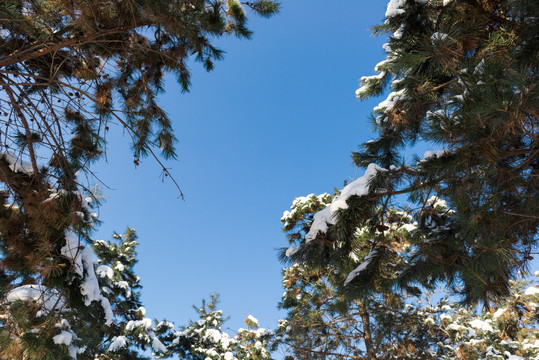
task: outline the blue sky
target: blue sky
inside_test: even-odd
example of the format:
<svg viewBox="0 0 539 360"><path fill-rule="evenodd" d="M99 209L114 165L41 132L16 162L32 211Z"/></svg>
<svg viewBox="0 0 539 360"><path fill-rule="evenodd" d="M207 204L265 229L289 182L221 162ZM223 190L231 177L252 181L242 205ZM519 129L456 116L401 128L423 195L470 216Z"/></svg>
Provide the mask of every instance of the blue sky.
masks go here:
<svg viewBox="0 0 539 360"><path fill-rule="evenodd" d="M99 210L101 225L95 238L109 239L114 230L121 232L128 226L135 227L139 236L139 262L136 268L144 286L143 299L150 317L170 320L182 325L196 316L191 307L213 292L221 293L221 309L231 318L227 325L233 329L243 326L244 317L251 314L259 319L263 327L274 328L280 316L276 307L283 291L276 249L287 245L279 219L295 197L313 193L331 192L356 174L349 155L358 145L373 138L368 119L371 110L382 98L359 103L354 96L360 76L372 74L374 65L385 57L382 48L385 38L371 38L370 27L384 20L386 1L352 1L284 0L281 13L271 19L251 18L250 27L255 33L251 41L228 38L216 42L227 54L211 73L206 73L199 64L192 64L192 91L182 95L174 79L170 78L160 102L172 119L178 142L179 160L167 163L186 196L186 201L179 200L177 191L170 181L161 182L160 169L152 159L147 159L135 169L128 141L119 128L112 129L106 161L93 167L99 177L109 188L101 186L106 200Z"/></svg>

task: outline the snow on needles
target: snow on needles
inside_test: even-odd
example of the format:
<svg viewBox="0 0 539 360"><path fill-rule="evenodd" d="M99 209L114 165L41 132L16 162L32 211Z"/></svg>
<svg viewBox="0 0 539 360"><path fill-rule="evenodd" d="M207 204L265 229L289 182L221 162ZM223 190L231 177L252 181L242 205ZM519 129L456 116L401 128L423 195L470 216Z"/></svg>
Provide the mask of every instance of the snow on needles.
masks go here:
<svg viewBox="0 0 539 360"><path fill-rule="evenodd" d="M438 32L434 32L431 37L431 41L433 45L436 45L437 42L441 42L445 41L448 37L448 35L444 33Z"/></svg>
<svg viewBox="0 0 539 360"><path fill-rule="evenodd" d="M388 4L387 5L387 9L385 15L386 18L391 18L405 13L405 10L401 8L405 5L406 0L390 0Z"/></svg>
<svg viewBox="0 0 539 360"><path fill-rule="evenodd" d="M425 152L422 160L420 160L420 163L423 162L427 161L433 158L439 158L443 156L451 153L451 150L450 150L446 148L443 149L431 151L427 151Z"/></svg>
<svg viewBox="0 0 539 360"><path fill-rule="evenodd" d="M478 330L493 332L494 332L494 330L490 324L489 325L490 320L487 320L483 321L479 319L476 319L470 322L470 326Z"/></svg>
<svg viewBox="0 0 539 360"><path fill-rule="evenodd" d="M246 319L245 321L247 325L251 327L256 328L260 326L258 319L257 319L251 315L249 315Z"/></svg>
<svg viewBox="0 0 539 360"><path fill-rule="evenodd" d="M539 285L532 285L525 290L524 294L527 295L534 295L539 294Z"/></svg>
<svg viewBox="0 0 539 360"><path fill-rule="evenodd" d="M325 233L328 228L328 224L332 225L336 223L335 212L341 209L347 209L348 207L347 200L352 196L363 196L369 194L369 184L379 171L387 171L376 164L372 163L368 165L368 166L363 176L357 179L343 188L340 195L327 207L314 215L312 224L309 233L305 236L306 242L310 242L316 237L319 232Z"/></svg>
<svg viewBox="0 0 539 360"><path fill-rule="evenodd" d="M61 309L65 304L57 292L42 285L22 285L10 291L6 298L7 302L13 302L18 300L27 302L32 301L36 302L45 310L49 311Z"/></svg>
<svg viewBox="0 0 539 360"><path fill-rule="evenodd" d="M351 272L350 272L345 281L344 286L346 286L356 277L363 271L366 269L372 260L377 254L377 250L373 250L375 251L372 251L364 258L362 263L355 269Z"/></svg>
<svg viewBox="0 0 539 360"><path fill-rule="evenodd" d="M313 240L319 232L325 233L328 228L328 224L334 225L335 223L334 215L329 206L324 209L316 213L313 218L313 222L310 229L309 233L305 237L307 243Z"/></svg>
<svg viewBox="0 0 539 360"><path fill-rule="evenodd" d="M83 246L72 231L67 231L65 236L66 244L62 247L61 252L65 257L69 259L78 275L82 277L83 280L80 289L81 293L84 297L85 306L89 306L94 301L100 302L105 314L105 324L111 326L113 319L113 315L109 300L102 295L94 267L92 251L89 247Z"/></svg>
<svg viewBox="0 0 539 360"><path fill-rule="evenodd" d="M95 272L101 278L107 278L111 280L113 279L114 272L112 268L106 265L102 265L98 266Z"/></svg>
<svg viewBox="0 0 539 360"><path fill-rule="evenodd" d="M406 93L406 89L402 89L400 90L391 92L386 99L377 105L373 110L373 112L379 114L376 118L376 124L380 124L386 115L391 112L398 102L408 99L408 95Z"/></svg>
<svg viewBox="0 0 539 360"><path fill-rule="evenodd" d="M300 248L299 244L298 246L290 247L287 249L285 255L288 257L290 257L294 255Z"/></svg>
<svg viewBox="0 0 539 360"><path fill-rule="evenodd" d="M127 346L128 342L126 337L124 336L116 336L118 337L114 337L113 340L108 348L108 351L113 352L117 351Z"/></svg>
<svg viewBox="0 0 539 360"><path fill-rule="evenodd" d="M80 255L81 249L85 248L82 246L74 233L70 231L67 231L65 237L66 243L61 249L61 254L70 260L75 271L75 272L81 276L83 276L83 271L82 258Z"/></svg>
<svg viewBox="0 0 539 360"><path fill-rule="evenodd" d="M361 81L362 86L356 90L355 94L358 99L360 99L365 96L369 93L373 84L382 80L387 73L387 72L382 70L379 74L370 76L364 76L360 78L360 83ZM385 60L381 63L385 63L388 61L386 60Z"/></svg>
<svg viewBox="0 0 539 360"><path fill-rule="evenodd" d="M405 13L405 10L401 8L405 5L406 1L407 0L390 0L387 5L387 9L385 15L386 19L392 18L396 16L401 15ZM428 0L415 0L416 3L421 4L426 4L430 1Z"/></svg>
<svg viewBox="0 0 539 360"><path fill-rule="evenodd" d="M20 172L28 174L33 174L34 171L31 163L23 161L23 160L17 158L13 153L9 152L4 152L6 153L0 153L0 157L4 159L9 163L9 167L12 171L16 172Z"/></svg>
<svg viewBox="0 0 539 360"><path fill-rule="evenodd" d="M77 359L77 354L82 352L85 350L76 346L72 343L76 336L74 333L68 330L62 330L61 333L53 337L53 342L56 344L60 345L64 345L68 347L68 351L69 355L72 359Z"/></svg>
<svg viewBox="0 0 539 360"><path fill-rule="evenodd" d="M285 223L284 227L290 226L292 224L295 214L299 211L301 212L302 209L307 206L310 206L310 203L315 202L320 202L320 204L325 204L329 203L330 194L325 193L319 195L311 194L304 196L295 198L292 205L290 211L284 211L281 221Z"/></svg>
<svg viewBox="0 0 539 360"><path fill-rule="evenodd" d="M73 338L73 334L67 331L63 330L62 329L61 333L53 337L53 342L56 344L62 344L68 346L71 344Z"/></svg>

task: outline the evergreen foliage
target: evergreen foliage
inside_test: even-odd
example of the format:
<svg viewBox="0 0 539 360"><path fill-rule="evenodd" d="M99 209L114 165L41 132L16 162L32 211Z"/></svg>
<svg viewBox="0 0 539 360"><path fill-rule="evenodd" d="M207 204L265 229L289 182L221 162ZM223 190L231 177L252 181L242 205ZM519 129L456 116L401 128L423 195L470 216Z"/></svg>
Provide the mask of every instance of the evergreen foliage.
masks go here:
<svg viewBox="0 0 539 360"><path fill-rule="evenodd" d="M133 266L136 261L136 236L133 229L128 229L124 236L115 234L116 241L112 243L100 240L93 243L102 265L94 264L90 248L81 244L70 232L59 256L49 252L48 265L59 263L46 277L34 274L11 282L0 307L2 315L0 319L0 359L109 359L105 354L114 336L121 335L129 322L139 317L141 311L140 294L134 290L140 288L139 279L133 272ZM145 359L130 350L117 355L114 359ZM136 343L143 348L145 344L139 337L135 337ZM113 268L105 264L115 265ZM8 274L16 276L13 272Z"/></svg>
<svg viewBox="0 0 539 360"><path fill-rule="evenodd" d="M343 269L331 264L324 267L307 261L295 264L283 270L283 286L285 290L279 307L288 313L279 323L272 349L281 348L292 359L392 359L396 360L419 359L477 360L482 359L539 359L538 303L539 297L539 270L531 281L511 281L510 297L496 304L496 309L481 309L450 302L450 297L430 293L413 295L405 292L394 292L391 287L384 286L385 277L406 267L406 263L418 250L413 244L415 240L412 234L420 224L413 222L408 214L393 210L387 215L384 232L394 237L390 248L375 256L367 252L372 246L371 239L376 235L368 232L368 228L357 229L350 256L344 261L348 265ZM313 214L335 202L329 194L311 195L294 199L290 212L286 211L283 216L283 229L294 246L282 251L282 255L301 260L309 257L305 237L313 223ZM370 291L352 292L342 284L368 282L357 286ZM443 202L432 200L429 205L441 213L448 212ZM377 265L380 271L375 278L369 277L372 264ZM433 305L430 299L437 300Z"/></svg>
<svg viewBox="0 0 539 360"><path fill-rule="evenodd" d="M326 194L317 196L313 194L295 199L290 211L286 211L281 219L284 223L283 229L294 246L282 251L282 259L290 258L301 262L283 270L283 285L285 289L280 307L288 311L288 317L280 324L275 345L284 344L300 359L329 359L354 358L367 359L386 358L382 349L392 344L404 351L409 344L415 347L427 342L419 332L414 318L405 316L388 318L386 311L392 311L396 314L403 310L408 296L395 291L387 284L392 281L396 272L405 270L411 243L410 231L415 230L417 223L411 223L411 217L404 212L390 210L385 216L384 229L358 228L354 231L354 239L339 263L330 263L324 266L320 266L320 258L314 258L312 241L316 244L317 240L307 238L313 224L313 215L328 208L344 192L338 192L333 196ZM379 235L381 230L386 232L388 242L373 248L373 238ZM377 277L370 276L374 271Z"/></svg>
<svg viewBox="0 0 539 360"><path fill-rule="evenodd" d="M151 155L161 164L157 152L170 159L176 156L171 120L157 102L166 73L174 74L183 91L188 91L190 84L189 60L200 62L207 71L212 71L215 61L222 59L224 52L213 45L215 38L231 35L250 39L251 33L247 26L247 8L266 18L278 12L279 5L276 1L256 0L251 2L188 0L69 0L7 0L0 3L0 210L0 359L129 359L146 358L137 350L151 348L157 356L169 351L158 338L141 304L138 291L140 284L132 269L136 261L134 230L129 229L125 235L115 235L115 242L94 241L91 234L98 223L95 209L99 195L79 179L92 176L90 165L105 153L107 133L112 125L119 125L131 137L135 164L144 156ZM164 175L169 175L168 170L163 166Z"/></svg>
<svg viewBox="0 0 539 360"><path fill-rule="evenodd" d="M382 359L393 360L416 359L473 360L488 359L507 360L539 359L538 302L539 298L537 285L523 289L526 282L521 281L512 283L510 296L498 304L498 308L491 311L479 311L451 302L446 296L434 303L409 296L404 302L371 299L349 301L339 294L336 287L327 281L331 271L316 274L298 265L284 270L283 280L288 283L281 307L288 311L286 318L280 321L273 347L283 349L285 354L301 360L316 359L332 360L351 359ZM365 324L366 319L373 338L366 337ZM372 354L367 353L367 341L372 341ZM367 316L361 315L366 310ZM435 294L431 298L439 297Z"/></svg>
<svg viewBox="0 0 539 360"><path fill-rule="evenodd" d="M199 314L199 319L195 322L191 321L188 326L180 327L180 331L174 331L174 325L165 321L158 324L155 330L166 345L167 349L166 356L176 355L182 359L193 360L266 360L271 359L269 351L269 341L274 334L271 330L260 328L258 320L249 315L245 321L248 329L241 328L237 330L237 335L232 337L221 329L226 320L221 310L216 310L219 299L217 295L212 294L208 305L204 300L201 307L193 306L194 310Z"/></svg>
<svg viewBox="0 0 539 360"><path fill-rule="evenodd" d="M356 94L359 99L380 95L389 86L393 92L373 110L372 123L378 137L365 143L353 156L354 164L366 168L365 175L343 189L341 195L326 209L314 215L313 226L293 259L320 267L335 266L338 271L347 271L346 264L354 248L356 229L367 229L372 235L369 251L378 251L372 266L363 276L357 276L345 286L356 296L371 291L370 284L385 278L379 249L391 248L393 240L386 224L391 209L402 205L402 194L407 194L409 202L405 209L419 225L412 233L412 246L417 250L409 259L406 269L395 273L386 285L411 291L418 286L432 288L439 282L446 283L469 304L481 302L487 307L510 294L510 281L519 269L525 271L537 246L539 204L537 179L539 166L537 111L539 103L539 41L538 2L518 0L390 0L384 24L375 27L375 34L389 34L389 41L384 46L388 58L375 66L378 75L363 77ZM410 161L404 158L404 151L420 141L436 149ZM443 211L432 204L440 201L448 205Z"/></svg>
<svg viewBox="0 0 539 360"><path fill-rule="evenodd" d="M221 329L225 319L221 310L217 310L218 295L211 295L211 302L194 308L200 316L198 320L176 330L174 324L165 320L159 322L147 317L140 299L141 280L132 270L137 261L136 255L137 239L134 229L128 228L124 235L114 234L114 241L97 240L93 242L93 249L98 259L95 263L87 246L72 242L73 247L65 249L64 253L75 268L62 267L70 274L59 279L67 279L66 283L58 282L54 288L52 282L44 282L40 285L35 285L35 279L26 279L6 293L0 306L0 359L85 359L92 360L149 359L147 353L152 352L152 358L166 358L179 356L183 359L204 360L259 360L270 359L269 342L274 332L259 327L258 321L250 315L246 320L247 329L238 329L236 336L230 336Z"/></svg>
<svg viewBox="0 0 539 360"><path fill-rule="evenodd" d="M106 146L105 139L111 125L118 123L132 139L135 165L139 163L141 157L148 155L156 156L156 148L166 158L176 158L175 139L170 118L157 102L158 95L163 92L164 74L173 73L184 92L190 88L189 59L200 62L207 71L212 71L215 61L222 59L224 52L211 44L215 38L227 35L250 39L251 32L247 27L247 8L267 18L279 11L279 3L267 0L259 0L243 3L237 0L221 1L189 0L116 0L112 1L90 0L71 1L57 0L7 0L0 3L0 113L3 130L0 134L0 145L20 158L30 162L36 177L43 177L37 164L44 163L51 169L49 175L69 184L78 170L88 170L88 165L102 155ZM164 166L163 173L170 175ZM2 182L9 183L3 176Z"/></svg>

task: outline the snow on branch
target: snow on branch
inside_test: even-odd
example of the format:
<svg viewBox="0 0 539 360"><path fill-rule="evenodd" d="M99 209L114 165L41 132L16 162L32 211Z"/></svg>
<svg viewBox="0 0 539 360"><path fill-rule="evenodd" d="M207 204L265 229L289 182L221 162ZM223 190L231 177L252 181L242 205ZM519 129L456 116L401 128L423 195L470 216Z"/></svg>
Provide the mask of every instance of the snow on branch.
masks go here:
<svg viewBox="0 0 539 360"><path fill-rule="evenodd" d="M405 13L405 10L401 8L403 7L406 1L407 0L390 0L388 4L387 5L387 9L385 15L386 18L392 18L396 16L401 15Z"/></svg>
<svg viewBox="0 0 539 360"><path fill-rule="evenodd" d="M357 179L343 188L340 195L327 207L314 215L313 222L310 229L305 238L307 243L311 241L321 232L324 233L328 230L328 225L334 225L336 221L335 214L339 209L347 209L348 207L347 200L353 196L365 196L370 192L369 185L378 172L387 170L371 162L368 166L363 176Z"/></svg>
<svg viewBox="0 0 539 360"><path fill-rule="evenodd" d="M344 286L347 286L349 283L369 266L372 260L376 256L378 252L375 250L373 250L364 258L362 263L348 275L344 283Z"/></svg>
<svg viewBox="0 0 539 360"><path fill-rule="evenodd" d="M24 173L30 175L34 173L34 170L32 164L21 159L20 159L11 152L6 152L4 153L0 153L0 158L3 158L9 165L9 167L12 171Z"/></svg>
<svg viewBox="0 0 539 360"><path fill-rule="evenodd" d="M94 261L91 249L81 244L72 231L67 231L65 236L66 244L62 247L61 252L65 257L69 259L77 274L82 277L83 280L80 289L81 294L84 296L86 306L88 306L94 301L98 301L101 305L105 314L105 321L106 325L111 326L113 319L113 314L109 300L102 295L94 267Z"/></svg>
<svg viewBox="0 0 539 360"><path fill-rule="evenodd" d="M10 291L7 296L6 299L8 303L18 301L33 302L37 303L40 307L48 311L48 312L61 309L66 303L60 298L60 294L54 290L42 285L22 285Z"/></svg>

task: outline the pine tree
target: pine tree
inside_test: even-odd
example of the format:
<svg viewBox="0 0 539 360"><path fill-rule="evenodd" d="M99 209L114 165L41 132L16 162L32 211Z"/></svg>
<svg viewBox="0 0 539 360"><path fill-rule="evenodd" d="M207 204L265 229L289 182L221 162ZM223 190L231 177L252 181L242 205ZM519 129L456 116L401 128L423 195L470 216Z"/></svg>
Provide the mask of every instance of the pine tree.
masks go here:
<svg viewBox="0 0 539 360"><path fill-rule="evenodd" d="M389 86L393 92L373 110L372 122L378 138L367 142L352 156L356 165L366 168L365 175L347 186L328 208L316 214L306 242L298 253L303 260L324 266L335 263L342 272L353 247L356 229L367 228L373 233L371 250L392 245L385 225L389 209L403 206L403 193L408 196L407 211L419 225L413 235L416 252L405 269L389 285L407 289L417 285L432 288L439 282L446 283L469 303L483 302L486 307L510 293L510 281L519 269L525 271L537 244L539 204L537 114L539 99L539 43L536 35L539 30L539 3L535 1L513 0L390 0L384 24L375 27L375 34L389 34L389 41L384 46L388 58L376 65L377 75L364 77L356 94L359 99L380 95ZM369 277L356 277L347 287L357 294L365 291L383 269L375 264ZM405 159L404 152L418 142L436 149L410 161ZM446 202L447 208L441 211L432 204Z"/></svg>
<svg viewBox="0 0 539 360"><path fill-rule="evenodd" d="M212 294L209 303L203 302L201 307L193 306L194 310L199 314L199 318L196 322L190 321L190 325L180 327L180 331L174 331L174 324L163 320L155 327L155 331L165 345L167 350L162 357L178 356L182 359L191 360L270 360L269 341L273 336L273 332L268 329L260 328L258 320L250 315L245 320L248 329L238 328L237 335L232 337L221 329L227 319L223 317L223 310L216 310L219 299L218 294Z"/></svg>
<svg viewBox="0 0 539 360"><path fill-rule="evenodd" d="M190 59L198 60L209 72L224 53L213 45L214 38L230 35L248 39L252 34L247 27L247 7L264 18L278 12L279 4L273 1L261 0L243 3L238 1L162 0L65 1L61 0L7 0L0 2L0 148L0 312L0 359L137 358L136 348L152 347L156 353L165 351L152 329L152 320L145 317L136 290L139 286L132 272L134 261L134 234L130 229L117 244L94 242L92 234L98 222L95 210L99 196L79 179L92 175L90 164L101 157L106 147L105 136L113 124L119 124L132 139L135 165L143 156L151 155L159 162L158 151L166 158L175 158L174 137L170 118L156 100L162 91L165 73L174 73L183 91L189 91L190 73L187 64ZM92 246L102 262L96 269ZM134 348L120 346L124 341Z"/></svg>
<svg viewBox="0 0 539 360"><path fill-rule="evenodd" d="M68 235L68 243L61 249L67 261L74 265L71 269L65 264L58 266L68 272L66 284L45 281L40 284L28 283L24 280L6 293L0 307L0 359L83 359L91 360L150 359L147 354L151 352L153 358L167 358L179 356L183 359L218 360L270 360L269 342L273 337L273 331L259 327L258 321L250 315L246 320L247 329L239 329L234 337L221 330L225 320L222 310L217 310L218 296L213 294L209 303L203 302L201 307L193 306L199 315L198 320L176 330L174 323L165 320L159 321L149 318L140 298L141 280L135 273L133 268L137 261L137 237L134 229L128 228L125 234L114 234L113 241L95 240L93 244L94 259L90 248L77 242L72 233Z"/></svg>
<svg viewBox="0 0 539 360"><path fill-rule="evenodd" d="M369 246L369 240L374 235L366 233L367 228L357 229L349 263L355 270L347 272L331 264L321 268L318 263L310 263L303 252L307 249L305 235L309 233L314 214L330 205L334 199L328 194L312 195L296 198L290 210L283 214L284 229L291 244L296 245L282 251L283 259L307 260L283 269L283 286L285 290L279 307L287 312L286 319L280 320L272 349L280 348L295 359L389 359L395 360L416 359L478 360L483 359L538 359L539 338L537 310L539 306L539 270L532 280L511 282L510 297L496 305L495 309L490 310L464 306L458 303L450 303L451 297L425 292L414 295L402 292L396 293L383 286L383 277L379 275L375 282L368 284L370 291L362 291L360 296L349 291L344 284L369 275L372 262L380 262L388 274L395 274L403 268L403 261L411 258L416 250L411 233L422 224L412 223L409 215L393 211L385 223L386 231L395 237L393 252L398 254L391 259L366 254L364 248ZM433 200L430 205L441 212L448 211L442 202Z"/></svg>
<svg viewBox="0 0 539 360"><path fill-rule="evenodd" d="M107 355L110 346L116 336L123 335L129 323L141 316L144 311L140 301L140 293L136 291L140 286L139 279L133 272L133 267L136 262L136 236L133 229L128 229L125 235L115 235L116 242L94 241L94 248L99 260L99 265L95 263L92 249L88 246L80 243L73 231L65 235L66 243L61 249L60 261L49 252L47 277L42 279L33 274L23 276L10 284L0 308L2 315L0 319L0 359L108 359ZM115 359L123 358L128 359L146 358L138 356L136 351L130 350L120 355L115 353ZM144 348L146 344L138 335L135 342L139 348ZM17 272L10 272L9 275L16 276Z"/></svg>
<svg viewBox="0 0 539 360"><path fill-rule="evenodd" d="M354 233L354 240L342 255L340 261L325 262L316 248L316 240L307 237L313 225L313 215L328 209L342 193L336 191L335 195L323 194L317 196L313 194L295 199L290 210L283 214L284 229L291 244L296 246L281 250L281 259L286 262L297 261L290 267L283 270L283 285L286 289L279 307L288 311L288 316L279 326L274 347L283 344L299 359L335 359L348 358L371 359L384 358L382 349L391 345L401 349L410 347L422 349L427 341L421 334L424 329L414 316L400 315L412 295L394 291L389 285L398 273L406 268L406 262L412 249L410 232L418 226L406 212L391 210L385 215L384 229L357 228ZM373 240L385 232L386 244L381 244ZM412 289L415 295L422 294L416 289ZM389 312L394 316L388 317Z"/></svg>
<svg viewBox="0 0 539 360"><path fill-rule="evenodd" d="M110 126L117 122L132 139L135 165L139 163L141 156L151 155L155 157L157 148L166 158L175 158L175 139L170 118L157 102L157 95L163 91L164 74L174 74L183 91L189 91L190 81L189 59L193 59L201 63L207 71L211 71L216 60L222 59L223 52L212 44L212 39L230 34L242 38L250 38L251 32L247 27L246 7L266 18L278 11L280 5L276 1L264 0L242 3L236 0L222 1L187 0L116 0L112 1L86 0L77 1L47 0L32 1L7 0L0 3L0 115L5 126L0 134L0 144L5 150L30 163L35 177L54 176L71 187L76 171L89 170L88 165L100 157L106 147L105 138ZM42 174L38 163L44 163L51 171L47 174ZM9 186L8 180L2 177L1 181ZM163 173L170 175L164 166Z"/></svg>
<svg viewBox="0 0 539 360"><path fill-rule="evenodd" d="M537 312L539 308L539 291L536 284L524 289L526 282L518 281L512 283L509 297L497 304L497 308L490 311L466 307L459 303L451 302L446 296L441 298L435 293L430 299L440 299L434 303L425 299L409 298L401 306L389 306L383 302L371 301L367 307L371 321L374 356L365 353L366 346L360 313L357 306L349 304L340 308L333 307L344 298L334 294L321 295L321 284L296 264L285 270L284 281L294 283L286 288L287 292L296 292L295 296L284 295L283 302L287 303L288 316L280 321L273 346L296 359L322 359L326 360L349 359L375 359L394 360L415 359L474 360L487 359L512 360L539 359L539 337Z"/></svg>

